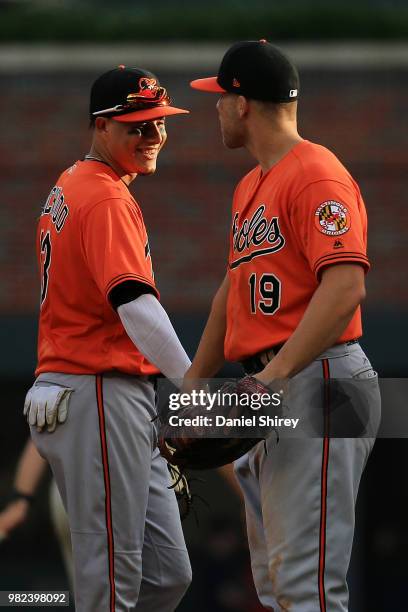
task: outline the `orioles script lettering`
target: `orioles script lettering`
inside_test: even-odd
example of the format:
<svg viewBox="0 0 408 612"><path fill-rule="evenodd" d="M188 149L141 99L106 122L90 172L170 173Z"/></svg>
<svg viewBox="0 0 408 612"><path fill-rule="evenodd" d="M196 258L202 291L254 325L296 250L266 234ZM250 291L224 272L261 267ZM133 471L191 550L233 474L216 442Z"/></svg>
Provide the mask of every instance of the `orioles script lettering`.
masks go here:
<svg viewBox="0 0 408 612"><path fill-rule="evenodd" d="M262 203L253 214L251 218L246 218L239 224L239 214L235 213L232 226L232 233L234 253L240 254L247 250L249 253L235 260L231 264L231 268L236 267L242 263L249 261L255 257L275 252L281 249L285 245L285 240L280 230L278 217L273 217L269 219L264 215L266 206Z"/></svg>

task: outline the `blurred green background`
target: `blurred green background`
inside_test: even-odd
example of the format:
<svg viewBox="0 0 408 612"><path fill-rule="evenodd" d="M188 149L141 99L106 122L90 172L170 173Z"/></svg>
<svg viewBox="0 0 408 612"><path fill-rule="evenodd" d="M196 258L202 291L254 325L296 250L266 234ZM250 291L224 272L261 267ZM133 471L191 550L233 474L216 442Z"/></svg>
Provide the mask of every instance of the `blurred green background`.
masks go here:
<svg viewBox="0 0 408 612"><path fill-rule="evenodd" d="M189 108L192 115L168 120L169 141L160 157L156 176L137 179L131 188L143 211L149 233L155 273L162 299L191 357L194 353L209 309L211 298L225 271L230 202L235 183L255 163L242 151L225 151L220 140L215 108L216 97L198 94L187 86L192 78L215 74L224 51L236 40L266 38L285 49L299 66L301 78L300 129L303 136L329 147L337 154L360 184L369 214L369 256L373 266L367 278L368 295L364 308L364 347L381 376L407 377L408 238L406 109L408 105L408 9L406 1L312 2L291 0L273 2L212 0L183 2L173 1L40 1L0 0L0 110L1 114L0 167L0 339L1 343L0 366L2 428L0 432L0 495L6 495L11 485L14 466L28 434L21 412L25 391L31 385L35 363L36 325L39 292L34 251L36 217L60 171L88 152L89 138L87 111L89 87L97 75L118 64L141 65L156 72L178 106ZM356 540L350 577L351 612L401 612L406 610L408 565L406 559L408 499L403 475L408 456L405 440L379 440L367 467L359 498ZM192 518L184 525L195 573L193 585L178 612L255 612L260 609L253 591L240 502L218 473L207 473L197 487L211 508L199 507L199 529ZM49 518L47 498L48 481L43 483L28 522L0 546L0 590L17 589L64 588L66 579Z"/></svg>
<svg viewBox="0 0 408 612"><path fill-rule="evenodd" d="M187 1L177 0L118 0L114 3L103 0L8 0L1 3L4 7L0 30L3 40L17 41L95 41L108 42L167 40L197 40L248 39L261 37L259 33L283 40L311 40L352 39L365 40L369 39L386 40L405 39L408 33L408 6L403 0L336 0L332 2L299 0L276 1L254 0L249 3L245 0L191 0Z"/></svg>

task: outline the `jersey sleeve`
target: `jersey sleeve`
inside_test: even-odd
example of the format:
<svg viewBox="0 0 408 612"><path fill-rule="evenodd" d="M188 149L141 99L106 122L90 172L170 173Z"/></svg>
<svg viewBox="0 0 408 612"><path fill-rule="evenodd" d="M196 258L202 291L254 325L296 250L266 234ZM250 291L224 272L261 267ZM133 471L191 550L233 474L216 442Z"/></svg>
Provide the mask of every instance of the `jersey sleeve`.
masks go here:
<svg viewBox="0 0 408 612"><path fill-rule="evenodd" d="M291 222L301 250L306 258L312 271L318 279L323 268L337 263L357 263L362 265L367 272L370 266L366 253L367 235L367 217L363 201L357 189L339 182L331 180L322 180L310 184L298 195L292 204Z"/></svg>
<svg viewBox="0 0 408 612"><path fill-rule="evenodd" d="M146 231L142 220L135 206L130 202L120 199L110 199L100 202L84 215L82 222L82 242L86 261L97 286L107 300L110 292L115 286L126 281L137 281L148 285L153 288L155 296L159 297L154 281L149 246Z"/></svg>

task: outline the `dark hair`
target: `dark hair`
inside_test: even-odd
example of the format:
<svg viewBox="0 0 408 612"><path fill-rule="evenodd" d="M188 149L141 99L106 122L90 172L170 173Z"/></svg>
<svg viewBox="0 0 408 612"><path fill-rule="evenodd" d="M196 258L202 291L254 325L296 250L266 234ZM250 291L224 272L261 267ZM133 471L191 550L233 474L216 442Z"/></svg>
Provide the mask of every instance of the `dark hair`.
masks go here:
<svg viewBox="0 0 408 612"><path fill-rule="evenodd" d="M268 112L275 112L287 109L292 107L297 101L297 100L281 102L265 101L255 100L261 108Z"/></svg>

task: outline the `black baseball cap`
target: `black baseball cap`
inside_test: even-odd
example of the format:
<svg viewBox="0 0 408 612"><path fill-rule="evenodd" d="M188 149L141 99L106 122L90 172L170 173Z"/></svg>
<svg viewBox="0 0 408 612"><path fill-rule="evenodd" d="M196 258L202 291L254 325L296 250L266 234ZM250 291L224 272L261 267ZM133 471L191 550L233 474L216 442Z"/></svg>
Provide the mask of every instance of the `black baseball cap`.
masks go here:
<svg viewBox="0 0 408 612"><path fill-rule="evenodd" d="M278 103L295 101L298 97L299 91L299 78L297 69L290 59L279 49L262 38L258 41L243 41L235 43L224 55L218 72L218 76L198 79L191 82L192 87L199 90L217 93L231 92L253 99Z"/></svg>
<svg viewBox="0 0 408 612"><path fill-rule="evenodd" d="M149 71L139 68L128 68L122 65L101 75L92 85L90 97L90 117L95 119L99 116L110 117L120 122L147 121L170 115L189 113L189 111L171 106L171 100L165 88L160 85L156 76Z"/></svg>

